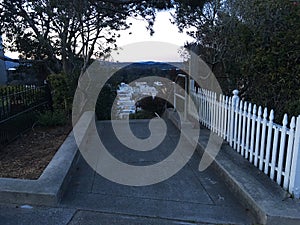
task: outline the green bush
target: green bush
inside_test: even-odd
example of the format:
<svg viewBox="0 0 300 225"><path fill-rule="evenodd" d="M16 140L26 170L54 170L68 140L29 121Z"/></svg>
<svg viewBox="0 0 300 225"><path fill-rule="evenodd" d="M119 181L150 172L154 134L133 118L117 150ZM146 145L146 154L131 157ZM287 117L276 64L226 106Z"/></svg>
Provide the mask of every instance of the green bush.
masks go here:
<svg viewBox="0 0 300 225"><path fill-rule="evenodd" d="M53 111L55 112L49 111L45 111L47 112L41 113L39 114L38 119L38 124L42 126L62 126L66 124L67 122L67 117L64 111Z"/></svg>
<svg viewBox="0 0 300 225"><path fill-rule="evenodd" d="M52 90L53 108L56 110L63 110L66 112L70 112L72 107L73 95L70 80L69 80L67 75L65 74L52 74L48 76L48 78Z"/></svg>
<svg viewBox="0 0 300 225"><path fill-rule="evenodd" d="M113 103L116 97L116 92L113 91L110 85L105 85L102 89L98 97L95 108L95 112L98 120L110 120L111 118L111 114Z"/></svg>
<svg viewBox="0 0 300 225"><path fill-rule="evenodd" d="M129 119L151 119L157 116L154 114L156 113L152 112L143 110L141 111L140 111L134 114L130 114L129 117Z"/></svg>

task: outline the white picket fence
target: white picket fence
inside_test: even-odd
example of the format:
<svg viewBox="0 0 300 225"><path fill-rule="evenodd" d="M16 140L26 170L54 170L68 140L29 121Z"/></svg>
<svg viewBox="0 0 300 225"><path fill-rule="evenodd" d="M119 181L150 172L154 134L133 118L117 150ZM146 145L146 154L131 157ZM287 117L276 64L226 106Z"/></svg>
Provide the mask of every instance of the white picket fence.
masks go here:
<svg viewBox="0 0 300 225"><path fill-rule="evenodd" d="M198 109L198 115L193 114L189 103L186 109L190 115L199 118L201 124L217 134L225 140L239 153L251 163L258 168L284 188L298 198L300 197L300 115L296 118L292 117L288 127L288 116L284 115L282 126L273 122L274 118L274 110L268 112L267 108L258 107L250 103L239 100L238 91L235 90L232 97L221 95L217 99L217 94L211 91L199 88L194 88L194 81L190 82L190 94L191 98Z"/></svg>

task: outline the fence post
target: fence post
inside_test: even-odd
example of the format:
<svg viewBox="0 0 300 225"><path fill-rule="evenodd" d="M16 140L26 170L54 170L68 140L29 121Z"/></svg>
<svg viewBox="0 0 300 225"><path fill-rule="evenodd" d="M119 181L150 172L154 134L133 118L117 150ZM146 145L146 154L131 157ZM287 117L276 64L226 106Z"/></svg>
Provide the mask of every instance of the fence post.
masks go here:
<svg viewBox="0 0 300 225"><path fill-rule="evenodd" d="M238 106L239 96L238 97L239 91L237 90L235 90L232 92L233 94L231 107L230 122L230 145L232 148L233 144L234 128L234 113Z"/></svg>
<svg viewBox="0 0 300 225"><path fill-rule="evenodd" d="M188 107L188 99L189 101L188 96L188 91L189 93L188 86L188 81L187 76L184 75L185 85L184 100L185 98L184 105L184 121L187 121Z"/></svg>
<svg viewBox="0 0 300 225"><path fill-rule="evenodd" d="M297 198L300 198L300 114L297 119L295 131L294 144L293 152L290 178L289 191L291 193Z"/></svg>
<svg viewBox="0 0 300 225"><path fill-rule="evenodd" d="M175 113L176 109L176 82L173 82L173 101L174 105L173 103L174 111Z"/></svg>
<svg viewBox="0 0 300 225"><path fill-rule="evenodd" d="M195 81L192 79L190 79L190 84L189 89L191 93L191 91L194 92L195 90Z"/></svg>

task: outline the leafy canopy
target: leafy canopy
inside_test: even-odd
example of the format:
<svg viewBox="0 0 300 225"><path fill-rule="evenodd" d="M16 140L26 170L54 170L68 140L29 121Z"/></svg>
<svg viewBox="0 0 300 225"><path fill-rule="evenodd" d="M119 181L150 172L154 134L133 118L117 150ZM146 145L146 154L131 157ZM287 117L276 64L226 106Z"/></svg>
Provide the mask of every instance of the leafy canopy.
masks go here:
<svg viewBox="0 0 300 225"><path fill-rule="evenodd" d="M112 49L116 47L115 43L118 36L117 31L127 29L131 25L125 20L130 16L136 16L140 15L148 21L148 29L153 32L152 28L155 18L155 14L158 9L165 9L170 7L170 2L159 0L144 1L136 0L73 0L69 1L53 0L3 0L0 4L1 13L0 14L1 27L0 32L5 34L9 43L7 47L11 50L20 52L23 58L36 60L43 62L49 73L58 73L62 71L68 74L74 73L74 70L80 69L83 73L91 60L92 56L103 57Z"/></svg>

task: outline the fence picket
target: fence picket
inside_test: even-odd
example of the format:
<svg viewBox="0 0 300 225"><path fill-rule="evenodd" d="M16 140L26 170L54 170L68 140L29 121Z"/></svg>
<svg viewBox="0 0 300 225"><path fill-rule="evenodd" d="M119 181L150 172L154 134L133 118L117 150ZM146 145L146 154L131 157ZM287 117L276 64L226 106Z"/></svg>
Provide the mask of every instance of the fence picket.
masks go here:
<svg viewBox="0 0 300 225"><path fill-rule="evenodd" d="M278 148L279 138L279 128L277 127L275 128L273 144L272 155L271 167L270 176L271 179L274 180L275 174L276 165L277 157Z"/></svg>
<svg viewBox="0 0 300 225"><path fill-rule="evenodd" d="M215 131L215 124L214 126L215 120L215 105L214 98L214 94L215 93L211 92L211 108L212 112L211 119L211 129L214 133Z"/></svg>
<svg viewBox="0 0 300 225"><path fill-rule="evenodd" d="M213 102L214 98L214 95L212 91L210 91L211 96L210 101L211 101L210 103L210 107L211 111L210 120L211 129L214 133L214 117L215 113L214 108L214 100Z"/></svg>
<svg viewBox="0 0 300 225"><path fill-rule="evenodd" d="M203 94L204 92L205 102L205 107L204 111L205 115L204 121L205 121L204 123L207 128L209 129L208 120L208 112L209 108L208 110L209 99L208 92L206 90L202 90L204 91Z"/></svg>
<svg viewBox="0 0 300 225"><path fill-rule="evenodd" d="M287 130L288 118L286 113L284 116L283 122L283 126L281 130L281 134L280 145L279 155L277 171L277 178L276 180L279 185L281 184L282 177L283 161L285 148L286 136Z"/></svg>
<svg viewBox="0 0 300 225"><path fill-rule="evenodd" d="M218 115L217 122L218 126L217 131L218 131L217 133L221 138L222 136L221 130L221 126L222 110L222 96L220 93L219 100L219 101L217 105L218 110L216 111L218 111Z"/></svg>
<svg viewBox="0 0 300 225"><path fill-rule="evenodd" d="M269 121L267 125L268 127L267 142L266 151L265 162L264 173L267 174L268 174L269 170L270 159L271 147L271 143L273 127L274 113L273 109L272 111L271 109L269 117Z"/></svg>
<svg viewBox="0 0 300 225"><path fill-rule="evenodd" d="M208 102L207 105L207 112L206 110L207 116L207 124L209 129L211 130L211 124L210 115L212 114L211 107L211 96L209 91L207 91Z"/></svg>
<svg viewBox="0 0 300 225"><path fill-rule="evenodd" d="M260 106L259 106L258 113L257 121L256 132L255 148L254 157L254 164L257 168L258 164L259 147L260 140L261 124L262 107Z"/></svg>
<svg viewBox="0 0 300 225"><path fill-rule="evenodd" d="M203 95L201 89L198 89L197 95L199 98L200 103L199 108L200 106L199 110L200 120L202 125L204 125L204 104Z"/></svg>
<svg viewBox="0 0 300 225"><path fill-rule="evenodd" d="M259 161L259 168L262 172L263 168L265 154L265 150L266 134L267 118L268 115L267 108L264 109L262 125L261 140L260 150Z"/></svg>
<svg viewBox="0 0 300 225"><path fill-rule="evenodd" d="M208 92L207 90L204 90L205 102L205 124L208 128L209 129L210 127L208 122L209 120L208 116L209 108L210 101L209 97Z"/></svg>
<svg viewBox="0 0 300 225"><path fill-rule="evenodd" d="M248 106L247 119L247 128L246 133L247 131L246 138L245 154L245 158L248 159L250 144L250 134L251 130L250 129L251 125L250 127L251 123L251 117L252 105L250 102Z"/></svg>
<svg viewBox="0 0 300 225"><path fill-rule="evenodd" d="M217 97L216 93L213 93L213 113L214 111L213 118L213 130L216 134L217 132L217 118L218 114L217 107Z"/></svg>
<svg viewBox="0 0 300 225"><path fill-rule="evenodd" d="M230 110L230 135L229 133L230 137L230 146L233 147L233 143L234 131L234 108L235 104L234 103L234 99L232 99Z"/></svg>
<svg viewBox="0 0 300 225"><path fill-rule="evenodd" d="M201 108L202 110L202 104L200 96L197 88L195 86L195 90L194 95L196 98L197 104L195 106L197 107L198 113L199 123L203 124L202 123L202 122L201 120L203 116L202 113Z"/></svg>
<svg viewBox="0 0 300 225"><path fill-rule="evenodd" d="M206 105L206 122L207 126L210 130L211 127L210 126L209 120L210 121L209 115L210 109L210 98L209 93L210 92L206 91L207 102Z"/></svg>
<svg viewBox="0 0 300 225"><path fill-rule="evenodd" d="M234 142L234 149L237 149L237 143L238 145L237 141L238 125L238 113L239 99L237 99L235 104L234 107L234 112L233 110L234 114L234 138L233 136Z"/></svg>
<svg viewBox="0 0 300 225"><path fill-rule="evenodd" d="M244 102L244 105L242 119L243 117L242 122L242 129L241 133L242 131L241 137L242 135L241 146L241 155L244 156L245 152L245 134L247 131L245 130L246 126L246 122L247 110L247 102Z"/></svg>
<svg viewBox="0 0 300 225"><path fill-rule="evenodd" d="M292 160L292 154L293 146L294 136L295 122L295 117L292 117L290 125L289 134L288 144L285 163L284 176L284 180L283 187L286 191L288 188L289 180L290 176L291 162L292 164L291 158Z"/></svg>
<svg viewBox="0 0 300 225"><path fill-rule="evenodd" d="M207 122L209 129L212 130L211 127L212 129L212 120L211 120L213 113L211 104L212 100L212 96L210 91L206 92L208 93L208 104L207 117L208 121Z"/></svg>
<svg viewBox="0 0 300 225"><path fill-rule="evenodd" d="M225 139L224 124L226 120L225 119L225 97L224 95L220 95L221 102L220 106L221 112L219 119L220 123L220 133L222 138ZM224 119L224 120L222 119L223 117Z"/></svg>
<svg viewBox="0 0 300 225"><path fill-rule="evenodd" d="M224 135L224 139L226 139L228 141L227 137L228 138L227 126L228 114L228 96L225 97L224 112L224 122L223 120L224 128L223 126L224 130L223 128Z"/></svg>
<svg viewBox="0 0 300 225"><path fill-rule="evenodd" d="M230 146L232 145L231 134L232 130L231 129L231 123L232 117L231 113L232 105L231 107L232 102L232 98L230 96L228 100L227 113L228 120L227 123L227 142L229 142Z"/></svg>
<svg viewBox="0 0 300 225"><path fill-rule="evenodd" d="M250 154L250 160L251 164L253 162L254 152L255 135L256 123L256 119L257 119L256 115L257 111L257 107L258 106L254 105L253 110L252 119L251 134L251 139Z"/></svg>
<svg viewBox="0 0 300 225"><path fill-rule="evenodd" d="M238 130L237 145L237 152L241 153L240 152L241 144L241 135L242 129L241 131L242 127L242 122L243 106L243 101L240 101L240 103L238 111Z"/></svg>
<svg viewBox="0 0 300 225"><path fill-rule="evenodd" d="M300 169L300 114L297 118L295 132L295 140L293 148L293 153L291 169L291 176L289 186L289 192L293 194L296 198L300 198L300 175L299 177Z"/></svg>

